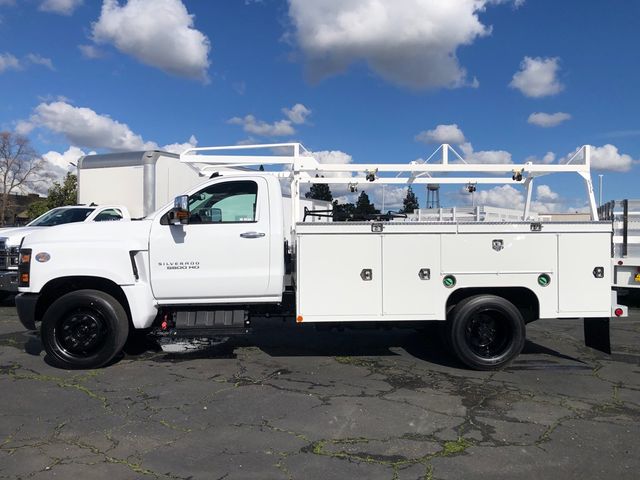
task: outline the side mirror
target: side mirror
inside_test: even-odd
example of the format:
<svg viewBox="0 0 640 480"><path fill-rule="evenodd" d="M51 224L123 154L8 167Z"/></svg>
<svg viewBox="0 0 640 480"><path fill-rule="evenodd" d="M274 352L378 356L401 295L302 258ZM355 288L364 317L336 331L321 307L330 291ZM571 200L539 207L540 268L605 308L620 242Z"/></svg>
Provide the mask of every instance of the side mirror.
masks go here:
<svg viewBox="0 0 640 480"><path fill-rule="evenodd" d="M167 219L167 224L173 225L188 224L189 222L188 195L183 195L175 197L174 202L174 208L166 213Z"/></svg>

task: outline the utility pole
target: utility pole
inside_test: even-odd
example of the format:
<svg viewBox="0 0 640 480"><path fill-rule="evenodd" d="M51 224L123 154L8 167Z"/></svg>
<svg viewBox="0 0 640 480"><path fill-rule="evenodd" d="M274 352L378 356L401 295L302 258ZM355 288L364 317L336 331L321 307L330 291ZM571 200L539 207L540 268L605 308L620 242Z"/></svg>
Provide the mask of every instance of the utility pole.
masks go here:
<svg viewBox="0 0 640 480"><path fill-rule="evenodd" d="M602 206L602 202L603 184L603 174L600 174L598 175L599 179L599 206Z"/></svg>

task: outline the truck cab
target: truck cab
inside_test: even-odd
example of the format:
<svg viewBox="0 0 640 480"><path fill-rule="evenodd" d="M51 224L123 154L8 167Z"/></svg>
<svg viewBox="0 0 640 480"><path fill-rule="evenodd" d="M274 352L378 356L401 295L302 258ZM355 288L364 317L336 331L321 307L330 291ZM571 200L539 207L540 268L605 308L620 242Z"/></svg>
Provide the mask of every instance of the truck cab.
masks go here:
<svg viewBox="0 0 640 480"><path fill-rule="evenodd" d="M275 178L253 175L223 176L196 189L186 196L188 217L184 222L171 223L167 215L172 209L161 211L152 221L149 239L149 258L151 286L158 304L207 303L279 302L282 295L284 271L284 242L282 197L279 184Z"/></svg>

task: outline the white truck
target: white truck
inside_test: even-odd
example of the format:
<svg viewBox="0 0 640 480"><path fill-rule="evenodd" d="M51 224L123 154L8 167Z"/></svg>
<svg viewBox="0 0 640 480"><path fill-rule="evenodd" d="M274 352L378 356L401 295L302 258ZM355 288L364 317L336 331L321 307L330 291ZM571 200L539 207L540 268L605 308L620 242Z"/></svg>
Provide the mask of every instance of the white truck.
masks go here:
<svg viewBox="0 0 640 480"><path fill-rule="evenodd" d="M278 315L300 323L385 324L414 327L422 322L442 322L453 353L467 366L477 369L497 369L511 362L524 347L526 323L543 318L584 318L586 344L609 351L609 319L628 314L612 290L611 223L598 221L589 168L590 147L585 147L565 165L513 164L472 164L449 162L451 147L442 145L440 163L408 164L321 164L299 144L276 145L193 148L180 156L183 163L207 163L223 169L274 165L281 170L226 172L194 188L140 221L69 225L29 235L21 246L19 269L20 295L15 299L20 319L27 329L40 328L42 341L51 363L62 368L95 368L105 365L120 353L131 330L147 332L165 343L187 339L208 339L246 333L261 317ZM300 189L312 183L351 185L455 183L468 184L524 184L528 191L522 221L497 223L446 221L420 222L374 221L314 223L301 221ZM534 177L556 172L578 173L586 185L592 222L543 222L528 220ZM292 196L290 228L285 227L281 179L288 179ZM262 147L272 155L237 154ZM313 211L306 211L305 219L315 216Z"/></svg>
<svg viewBox="0 0 640 480"><path fill-rule="evenodd" d="M118 220L130 220L130 216L126 207L122 205L106 205L98 206L78 205L54 208L35 219L23 227L12 227L0 229L0 298L16 293L18 289L17 285L19 252L20 245L26 235L44 228L70 223L83 222L96 222Z"/></svg>

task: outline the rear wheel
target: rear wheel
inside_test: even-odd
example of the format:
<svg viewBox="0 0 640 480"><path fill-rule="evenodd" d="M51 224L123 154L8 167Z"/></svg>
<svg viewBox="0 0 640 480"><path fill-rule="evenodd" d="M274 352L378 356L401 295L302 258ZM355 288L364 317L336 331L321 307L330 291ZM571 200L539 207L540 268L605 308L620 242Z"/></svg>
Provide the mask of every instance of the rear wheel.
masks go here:
<svg viewBox="0 0 640 480"><path fill-rule="evenodd" d="M524 320L519 310L510 302L504 298L493 295L476 295L463 300L450 312L448 322L450 343L457 357L468 366L477 370L492 370L502 368L514 359L523 349L526 336L526 330Z"/></svg>
<svg viewBox="0 0 640 480"><path fill-rule="evenodd" d="M84 369L97 368L105 365L121 352L128 336L129 326L127 315L122 305L112 295L96 290L80 290L63 295L47 309L42 320L41 333L43 345L48 355L50 363L56 367L70 369Z"/></svg>

